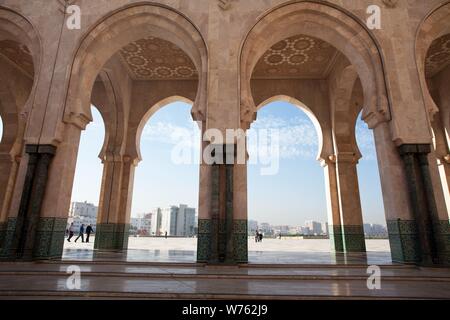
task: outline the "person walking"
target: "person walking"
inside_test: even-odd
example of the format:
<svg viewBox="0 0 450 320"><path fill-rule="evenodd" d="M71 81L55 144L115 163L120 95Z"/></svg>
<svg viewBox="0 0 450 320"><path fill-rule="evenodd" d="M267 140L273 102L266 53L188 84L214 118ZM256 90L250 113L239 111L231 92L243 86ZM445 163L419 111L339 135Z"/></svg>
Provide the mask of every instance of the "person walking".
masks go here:
<svg viewBox="0 0 450 320"><path fill-rule="evenodd" d="M93 233L93 229L91 225L89 224L86 229L86 243L89 243L90 234Z"/></svg>
<svg viewBox="0 0 450 320"><path fill-rule="evenodd" d="M70 242L72 241L70 241L74 234L74 226L73 221L68 228L67 230L68 234L68 238L67 241Z"/></svg>
<svg viewBox="0 0 450 320"><path fill-rule="evenodd" d="M256 230L255 238L255 242L259 242L259 232L260 231Z"/></svg>
<svg viewBox="0 0 450 320"><path fill-rule="evenodd" d="M84 224L81 224L78 237L76 238L74 242L76 243L79 238L81 237L83 244L84 242Z"/></svg>

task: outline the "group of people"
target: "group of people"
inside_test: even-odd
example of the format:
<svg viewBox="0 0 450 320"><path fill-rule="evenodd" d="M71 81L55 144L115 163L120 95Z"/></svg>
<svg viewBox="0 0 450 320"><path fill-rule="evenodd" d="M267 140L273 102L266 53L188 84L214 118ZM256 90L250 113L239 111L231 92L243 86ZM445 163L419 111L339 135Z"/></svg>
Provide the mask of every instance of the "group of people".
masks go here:
<svg viewBox="0 0 450 320"><path fill-rule="evenodd" d="M262 242L263 238L263 234L261 233L257 230L255 236L255 242Z"/></svg>
<svg viewBox="0 0 450 320"><path fill-rule="evenodd" d="M85 225L83 224L82 223L79 229L79 232L78 237L73 241L76 242L81 237L82 242L84 243L84 233L86 233L86 243L89 243L89 239L92 232L93 234L93 229L91 225L90 224L86 227L86 231L85 229ZM66 231L66 232L68 236L67 241L71 243L71 239L74 235L75 231L74 223L72 222Z"/></svg>

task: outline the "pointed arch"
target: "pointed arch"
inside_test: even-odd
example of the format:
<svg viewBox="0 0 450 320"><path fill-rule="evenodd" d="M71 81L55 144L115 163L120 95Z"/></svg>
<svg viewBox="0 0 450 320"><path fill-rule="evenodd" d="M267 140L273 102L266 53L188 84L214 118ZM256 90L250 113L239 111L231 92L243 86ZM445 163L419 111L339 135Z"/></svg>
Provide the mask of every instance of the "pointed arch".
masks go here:
<svg viewBox="0 0 450 320"><path fill-rule="evenodd" d="M242 44L240 53L241 119L241 125L245 127L255 119L255 104L252 97L250 80L255 66L260 57L275 43L291 36L302 34L315 37L327 42L342 52L355 67L360 78L364 92L364 120L373 128L380 122L390 120L388 96L386 87L383 60L379 46L364 24L340 7L327 3L320 3L309 1L296 1L283 4L264 14L248 33Z"/></svg>
<svg viewBox="0 0 450 320"><path fill-rule="evenodd" d="M134 41L151 36L168 40L176 45L186 53L192 60L197 69L199 76L199 83L192 113L196 120L204 119L206 115L207 71L208 59L206 43L202 37L197 27L185 16L176 10L164 5L148 4L133 4L120 9L110 14L88 31L81 41L72 63L63 117L64 122L74 123L82 127L90 120L89 110L90 96L95 79L106 62L117 52L126 45Z"/></svg>

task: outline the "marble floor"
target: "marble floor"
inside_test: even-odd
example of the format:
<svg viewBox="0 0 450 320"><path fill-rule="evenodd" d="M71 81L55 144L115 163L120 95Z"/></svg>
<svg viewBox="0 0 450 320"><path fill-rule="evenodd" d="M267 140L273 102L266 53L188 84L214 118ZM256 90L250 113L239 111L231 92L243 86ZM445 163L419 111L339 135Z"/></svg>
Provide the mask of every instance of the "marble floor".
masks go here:
<svg viewBox="0 0 450 320"><path fill-rule="evenodd" d="M380 264L387 265L392 263L389 250L389 244L387 240L366 240L367 254L335 254L331 252L329 240L323 239L266 239L259 243L255 243L254 239L249 239L248 245L249 251L249 263L264 264ZM63 260L104 261L155 262L175 262L192 263L196 261L196 238L141 238L129 237L128 251L119 253L111 252L99 252L93 250L93 238L90 243L65 243Z"/></svg>
<svg viewBox="0 0 450 320"><path fill-rule="evenodd" d="M124 263L79 261L63 261L50 263L22 263L6 262L0 263L0 299L185 299L400 299L450 299L450 269L438 268L423 268L395 265L381 266L381 288L373 291L367 287L367 266L343 265L338 266L322 265L298 266L281 265L273 266L256 265L234 266L209 266L198 264L175 264L131 262ZM72 289L67 285L71 274L67 271L75 265L80 269L80 288Z"/></svg>
<svg viewBox="0 0 450 320"><path fill-rule="evenodd" d="M392 263L386 240L367 240L367 254L336 255L329 252L327 240L282 240L268 239L261 243L249 242L249 263L236 266L215 266L196 263L195 239L131 238L127 252L111 252L93 251L93 243L66 243L63 259L59 261L35 262L0 262L0 299L212 299L450 299L450 268L426 268ZM379 265L381 289L373 290L368 288L368 265ZM80 288L72 289L68 284L74 267L80 271Z"/></svg>

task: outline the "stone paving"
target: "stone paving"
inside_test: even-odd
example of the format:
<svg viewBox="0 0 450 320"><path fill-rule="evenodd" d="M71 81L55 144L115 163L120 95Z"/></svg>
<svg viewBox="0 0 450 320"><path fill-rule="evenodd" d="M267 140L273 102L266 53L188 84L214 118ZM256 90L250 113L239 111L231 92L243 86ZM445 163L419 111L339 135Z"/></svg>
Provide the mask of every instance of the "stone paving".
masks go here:
<svg viewBox="0 0 450 320"><path fill-rule="evenodd" d="M258 251L297 252L321 252L323 253L330 252L330 243L328 239L265 239L261 242L257 243L249 237L248 246L249 251ZM169 238L137 237L129 237L128 249L151 250L177 250L196 251L197 238ZM367 251L389 252L389 243L387 239L373 240L374 239L366 240ZM65 241L65 249L93 249L94 241L94 237L91 236L90 243L81 243L81 239L77 243Z"/></svg>
<svg viewBox="0 0 450 320"><path fill-rule="evenodd" d="M249 249L249 262L261 264L391 264L388 240L366 240L367 255L356 254L344 255L337 255L331 252L329 240L325 239L266 239L257 244L253 239L249 239L248 245ZM93 239L88 243L70 243L66 242L63 258L65 260L116 260L150 262L184 262L191 263L196 261L196 238L146 238L130 237L128 251L123 253L93 252Z"/></svg>

